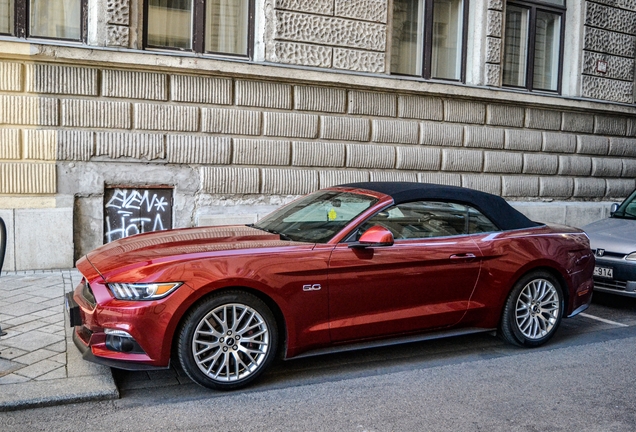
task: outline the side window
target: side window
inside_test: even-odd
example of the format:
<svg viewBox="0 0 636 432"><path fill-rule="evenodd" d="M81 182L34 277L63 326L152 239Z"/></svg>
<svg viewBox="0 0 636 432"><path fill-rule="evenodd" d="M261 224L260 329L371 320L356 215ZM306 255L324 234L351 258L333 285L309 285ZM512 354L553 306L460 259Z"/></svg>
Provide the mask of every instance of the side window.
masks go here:
<svg viewBox="0 0 636 432"><path fill-rule="evenodd" d="M390 230L396 239L412 239L441 237L499 231L497 227L485 216L475 208L457 203L430 201L415 201L417 202L404 203L391 207L378 213L365 222L358 231L359 235L374 225L380 225Z"/></svg>

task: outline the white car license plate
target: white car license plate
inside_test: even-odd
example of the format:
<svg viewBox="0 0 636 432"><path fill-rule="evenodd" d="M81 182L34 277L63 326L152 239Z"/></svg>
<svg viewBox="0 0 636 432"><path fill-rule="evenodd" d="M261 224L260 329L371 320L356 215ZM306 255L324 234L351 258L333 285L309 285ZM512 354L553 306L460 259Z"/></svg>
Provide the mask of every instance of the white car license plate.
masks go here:
<svg viewBox="0 0 636 432"><path fill-rule="evenodd" d="M607 278L613 278L613 268L600 267L596 266L595 265L594 272L594 276L602 277Z"/></svg>

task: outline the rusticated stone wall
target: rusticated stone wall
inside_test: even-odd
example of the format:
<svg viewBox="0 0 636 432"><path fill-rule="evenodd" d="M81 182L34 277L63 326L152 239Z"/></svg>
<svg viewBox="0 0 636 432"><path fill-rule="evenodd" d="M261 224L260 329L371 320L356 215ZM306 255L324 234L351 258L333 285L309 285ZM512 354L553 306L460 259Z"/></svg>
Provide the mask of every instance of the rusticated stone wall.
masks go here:
<svg viewBox="0 0 636 432"><path fill-rule="evenodd" d="M504 0L488 0L487 7L488 7L486 29L486 47L485 84L489 86L500 87L501 83L502 70L501 66L502 48L503 24L503 12Z"/></svg>
<svg viewBox="0 0 636 432"><path fill-rule="evenodd" d="M385 72L385 54L387 43L387 0L270 0L270 7L266 8L266 48L265 56L268 61L280 63L378 73Z"/></svg>
<svg viewBox="0 0 636 432"><path fill-rule="evenodd" d="M582 96L590 98L619 102L634 103L634 78L636 51L636 0L594 0L586 1L585 24L585 34L582 77ZM607 63L607 72L598 71L597 65L599 61Z"/></svg>

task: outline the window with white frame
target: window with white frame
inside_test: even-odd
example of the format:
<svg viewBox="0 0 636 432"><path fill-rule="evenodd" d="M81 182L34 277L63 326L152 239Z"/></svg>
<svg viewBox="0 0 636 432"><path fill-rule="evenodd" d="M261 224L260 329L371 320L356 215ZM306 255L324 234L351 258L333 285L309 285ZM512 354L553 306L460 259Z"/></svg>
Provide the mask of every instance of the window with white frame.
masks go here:
<svg viewBox="0 0 636 432"><path fill-rule="evenodd" d="M391 73L396 74L419 76L428 78L460 81L464 81L466 34L468 6L468 0L393 0L393 25L391 53Z"/></svg>
<svg viewBox="0 0 636 432"><path fill-rule="evenodd" d="M80 41L83 37L84 8L86 0L0 0L0 34L21 37L28 37Z"/></svg>

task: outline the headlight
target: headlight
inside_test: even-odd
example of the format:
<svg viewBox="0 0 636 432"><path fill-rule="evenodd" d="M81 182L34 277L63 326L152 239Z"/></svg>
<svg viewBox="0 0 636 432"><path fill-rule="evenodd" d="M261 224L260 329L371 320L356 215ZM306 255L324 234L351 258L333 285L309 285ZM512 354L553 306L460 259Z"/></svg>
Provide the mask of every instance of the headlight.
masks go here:
<svg viewBox="0 0 636 432"><path fill-rule="evenodd" d="M176 283L113 283L107 284L116 299L123 300L153 300L162 298L166 296L183 284L181 281Z"/></svg>
<svg viewBox="0 0 636 432"><path fill-rule="evenodd" d="M625 257L626 260L636 261L636 252L634 252L630 254Z"/></svg>

